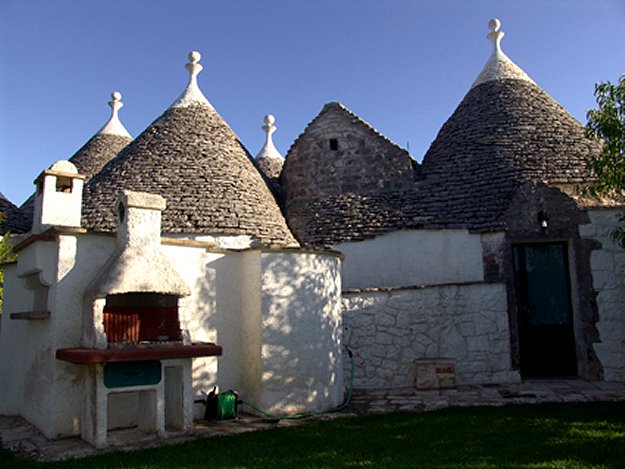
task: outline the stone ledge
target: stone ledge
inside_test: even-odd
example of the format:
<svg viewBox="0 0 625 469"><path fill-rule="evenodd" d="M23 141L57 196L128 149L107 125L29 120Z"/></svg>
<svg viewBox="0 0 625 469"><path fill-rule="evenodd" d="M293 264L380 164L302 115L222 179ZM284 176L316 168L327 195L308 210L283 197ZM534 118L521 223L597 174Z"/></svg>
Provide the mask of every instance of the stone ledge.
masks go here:
<svg viewBox="0 0 625 469"><path fill-rule="evenodd" d="M50 311L44 310L40 311L34 311L20 312L10 313L9 317L12 320L48 320L51 314Z"/></svg>

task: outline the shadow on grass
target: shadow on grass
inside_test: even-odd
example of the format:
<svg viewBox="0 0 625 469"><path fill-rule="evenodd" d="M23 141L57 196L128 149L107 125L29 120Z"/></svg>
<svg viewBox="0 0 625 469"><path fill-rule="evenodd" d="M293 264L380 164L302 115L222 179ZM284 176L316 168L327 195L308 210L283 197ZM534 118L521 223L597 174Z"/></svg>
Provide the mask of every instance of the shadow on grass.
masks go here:
<svg viewBox="0 0 625 469"><path fill-rule="evenodd" d="M127 453L117 453L61 463L27 464L31 467L122 468L155 468L188 467L223 468L300 467L351 467L484 468L497 467L520 468L554 467L573 468L612 468L625 467L625 403L593 403L589 404L555 404L490 408L449 409L430 413L374 415L325 421L315 421L300 426L262 431L233 436L208 438L179 445ZM24 461L17 461L5 453L0 456L0 464L4 467L27 467Z"/></svg>

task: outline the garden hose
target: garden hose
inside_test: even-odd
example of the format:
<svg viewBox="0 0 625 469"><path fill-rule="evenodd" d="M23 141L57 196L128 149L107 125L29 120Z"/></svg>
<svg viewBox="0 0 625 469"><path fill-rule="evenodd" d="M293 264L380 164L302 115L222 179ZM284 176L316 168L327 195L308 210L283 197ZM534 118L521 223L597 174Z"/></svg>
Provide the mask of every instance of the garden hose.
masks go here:
<svg viewBox="0 0 625 469"><path fill-rule="evenodd" d="M232 392L225 392L227 393L222 393L217 396L217 409L216 420L227 420L236 418L237 412L237 397L236 393Z"/></svg>
<svg viewBox="0 0 625 469"><path fill-rule="evenodd" d="M352 396L354 376L354 361L352 351L346 348L350 361L350 381L347 395L344 400L339 406L316 412L305 412L288 415L279 415L270 413L263 410L248 401L242 400L238 401L242 404L246 405L267 418L281 420L293 420L326 414L338 412L344 409L349 405Z"/></svg>

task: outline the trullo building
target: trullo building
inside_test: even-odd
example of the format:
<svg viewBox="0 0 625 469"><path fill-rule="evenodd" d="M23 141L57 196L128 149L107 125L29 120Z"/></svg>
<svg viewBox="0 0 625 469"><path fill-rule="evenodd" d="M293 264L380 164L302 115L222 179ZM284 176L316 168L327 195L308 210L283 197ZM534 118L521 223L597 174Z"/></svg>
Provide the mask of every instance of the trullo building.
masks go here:
<svg viewBox="0 0 625 469"><path fill-rule="evenodd" d="M180 97L132 142L121 125L104 126L119 144L92 173L64 160L54 164L37 179L31 228L17 244L18 261L7 266L0 346L0 414L23 416L51 438L80 434L95 446L107 445L114 428L135 427L157 434L187 430L203 410L192 401L214 386L236 389L247 399L270 411L322 410L338 405L350 380L346 347L354 354L354 388L437 388L467 384L510 383L533 377L560 377L625 382L625 317L625 253L609 239L622 208L610 202L580 198L578 187L590 182L586 160L601 151L600 143L587 138L583 127L502 51L500 22L489 22L492 53L477 78L467 77L468 92L443 126L420 163L339 102L327 103L281 159L271 140L276 120L268 114L263 127L268 139L255 160L198 88L199 53L189 54L189 83Z"/></svg>

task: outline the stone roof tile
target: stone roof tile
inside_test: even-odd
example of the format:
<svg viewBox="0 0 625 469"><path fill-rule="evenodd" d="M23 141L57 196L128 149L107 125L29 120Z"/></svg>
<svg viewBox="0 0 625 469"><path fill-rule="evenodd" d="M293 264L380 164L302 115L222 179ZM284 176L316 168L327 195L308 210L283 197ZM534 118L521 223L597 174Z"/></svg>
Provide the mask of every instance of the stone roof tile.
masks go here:
<svg viewBox="0 0 625 469"><path fill-rule="evenodd" d="M21 211L0 192L0 212L4 218L0 222L0 236L10 231L12 233L23 233L28 230L26 221Z"/></svg>

